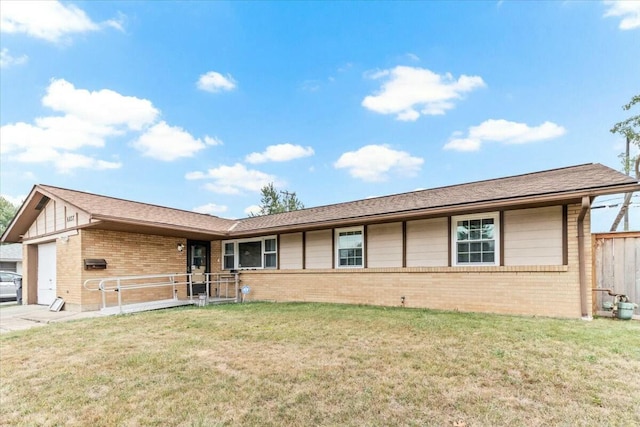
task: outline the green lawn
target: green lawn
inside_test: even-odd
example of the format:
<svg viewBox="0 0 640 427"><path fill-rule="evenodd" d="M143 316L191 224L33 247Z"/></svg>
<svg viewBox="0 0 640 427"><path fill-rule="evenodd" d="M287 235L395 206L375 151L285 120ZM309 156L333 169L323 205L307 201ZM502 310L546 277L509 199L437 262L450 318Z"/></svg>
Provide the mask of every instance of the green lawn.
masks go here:
<svg viewBox="0 0 640 427"><path fill-rule="evenodd" d="M365 425L508 426L625 426L640 425L640 322L600 319L591 322L344 305L251 303L201 308L185 308L63 323L0 335L0 425L37 426L214 426L219 425L272 426L360 426Z"/></svg>

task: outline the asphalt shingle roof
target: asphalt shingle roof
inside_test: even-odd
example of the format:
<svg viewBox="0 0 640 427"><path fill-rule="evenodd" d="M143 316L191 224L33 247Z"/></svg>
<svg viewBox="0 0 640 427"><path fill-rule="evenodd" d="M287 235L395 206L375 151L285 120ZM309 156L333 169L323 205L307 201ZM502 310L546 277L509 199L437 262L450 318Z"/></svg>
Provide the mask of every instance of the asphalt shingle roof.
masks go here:
<svg viewBox="0 0 640 427"><path fill-rule="evenodd" d="M0 260L9 261L22 261L22 244L2 244L0 247Z"/></svg>
<svg viewBox="0 0 640 427"><path fill-rule="evenodd" d="M40 188L60 199L86 212L96 219L109 219L179 227L183 228L200 229L225 232L233 225L235 221L205 214L131 201L45 185L39 185Z"/></svg>
<svg viewBox="0 0 640 427"><path fill-rule="evenodd" d="M206 238L214 238L218 236L246 236L254 234L318 228L340 224L373 222L382 219L439 215L466 209L471 210L478 208L491 209L499 204L503 206L544 203L553 200L554 204L578 199L584 195L593 196L640 190L640 185L637 180L600 164L586 164L545 171L392 195L310 208L285 213L234 220L198 213L44 185L35 186L31 198L38 193L59 199L74 206L90 215L93 220L99 220L107 224L126 224L143 227L149 232L156 230L174 230L176 236L186 232ZM38 212L32 207L25 217L2 236L9 241L18 241L18 236L26 230ZM38 201L31 200L32 206Z"/></svg>
<svg viewBox="0 0 640 427"><path fill-rule="evenodd" d="M487 202L528 197L551 195L581 191L592 191L596 193L612 186L638 183L635 179L600 164L585 164L577 166L507 177L392 195L306 209L273 215L244 219L234 228L234 232L285 226L289 226L389 214L456 206L481 202Z"/></svg>

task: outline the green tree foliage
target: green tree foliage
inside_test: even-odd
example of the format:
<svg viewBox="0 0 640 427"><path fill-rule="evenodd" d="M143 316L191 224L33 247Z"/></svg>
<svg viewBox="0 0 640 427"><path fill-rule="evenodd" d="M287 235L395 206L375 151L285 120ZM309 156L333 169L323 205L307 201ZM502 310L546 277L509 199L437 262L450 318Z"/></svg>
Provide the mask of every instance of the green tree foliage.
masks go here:
<svg viewBox="0 0 640 427"><path fill-rule="evenodd" d="M640 113L615 124L610 130L612 133L616 133L624 136L628 145L636 145L640 150ZM622 161L625 173L629 174L634 164L635 174L636 178L640 179L640 154L633 157L624 152L619 155ZM609 231L616 231L623 217L625 217L624 229L628 231L628 218L627 214L632 195L632 193L627 193L621 208ZM640 95L635 95L628 104L623 106L623 110L628 111L635 105L640 103Z"/></svg>
<svg viewBox="0 0 640 427"><path fill-rule="evenodd" d="M261 201L259 213L251 214L251 216L261 216L298 210L304 208L303 204L297 197L296 192L279 191L275 188L273 183L270 183L261 188Z"/></svg>
<svg viewBox="0 0 640 427"><path fill-rule="evenodd" d="M11 221L14 217L17 212L18 207L14 205L3 197L0 195L0 234L4 233L4 232Z"/></svg>
<svg viewBox="0 0 640 427"><path fill-rule="evenodd" d="M630 144L633 144L640 148L640 114L629 117L629 118L615 124L610 130L612 133L616 133L624 136L628 140ZM625 152L619 156L622 158L625 172L629 173L633 164L635 163L635 167L636 177L640 177L640 155L627 159ZM629 111L635 105L640 103L640 95L634 95L630 102L622 107L624 111Z"/></svg>

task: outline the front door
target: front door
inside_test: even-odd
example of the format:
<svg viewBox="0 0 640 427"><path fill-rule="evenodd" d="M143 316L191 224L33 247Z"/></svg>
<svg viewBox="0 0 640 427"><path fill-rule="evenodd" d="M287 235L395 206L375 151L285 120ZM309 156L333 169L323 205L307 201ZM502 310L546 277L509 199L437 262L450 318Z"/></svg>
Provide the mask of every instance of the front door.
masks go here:
<svg viewBox="0 0 640 427"><path fill-rule="evenodd" d="M206 293L206 282L207 278L206 273L210 273L210 267L211 249L210 242L200 241L193 241L189 240L187 243L187 272L192 274L193 295L197 295ZM189 286L187 290L187 294L191 296Z"/></svg>
<svg viewBox="0 0 640 427"><path fill-rule="evenodd" d="M56 299L56 242L38 245L38 260L37 303L43 305L49 305Z"/></svg>

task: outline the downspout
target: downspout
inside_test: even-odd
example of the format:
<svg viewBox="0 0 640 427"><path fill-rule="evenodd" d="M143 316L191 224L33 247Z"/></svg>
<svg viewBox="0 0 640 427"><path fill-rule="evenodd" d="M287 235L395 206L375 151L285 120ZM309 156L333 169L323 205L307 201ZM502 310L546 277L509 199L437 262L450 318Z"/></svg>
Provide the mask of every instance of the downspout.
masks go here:
<svg viewBox="0 0 640 427"><path fill-rule="evenodd" d="M591 202L590 198L587 196L583 196L581 208L577 221L578 235L578 257L580 298L582 319L585 320L591 320L592 318L589 312L587 298L587 293L588 291L586 281L586 265L584 243L584 219L590 208Z"/></svg>

